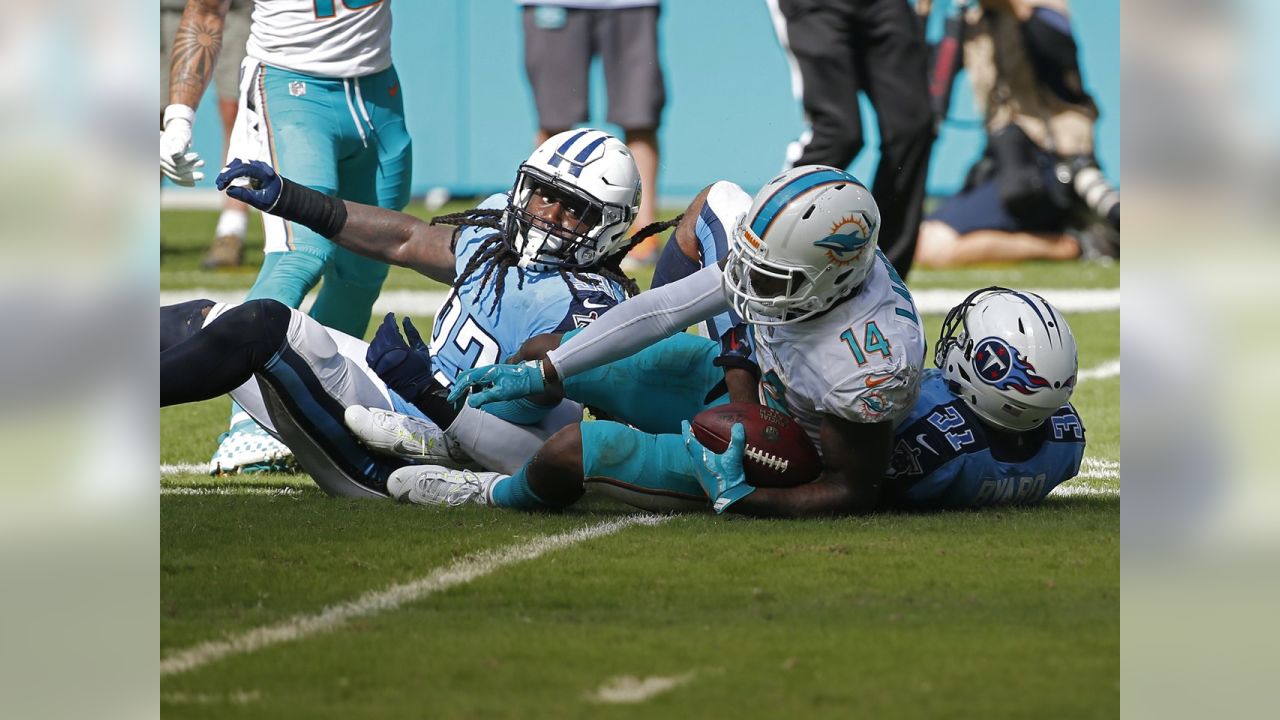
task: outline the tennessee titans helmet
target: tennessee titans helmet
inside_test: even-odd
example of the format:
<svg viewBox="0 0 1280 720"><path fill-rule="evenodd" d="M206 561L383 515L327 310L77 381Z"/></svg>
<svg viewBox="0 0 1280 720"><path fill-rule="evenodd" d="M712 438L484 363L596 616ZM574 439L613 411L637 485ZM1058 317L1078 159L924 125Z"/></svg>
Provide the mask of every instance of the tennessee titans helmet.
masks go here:
<svg viewBox="0 0 1280 720"><path fill-rule="evenodd" d="M635 219L641 196L640 177L633 157L623 142L603 131L592 129L578 129L557 134L541 144L519 168L504 217L505 239L512 251L519 255L521 267L537 264L574 269L590 267L617 251L627 243L627 232ZM558 203L577 220L576 228L550 222L529 211L535 195Z"/></svg>
<svg viewBox="0 0 1280 720"><path fill-rule="evenodd" d="M1014 431L1024 431L1036 428L1068 401L1076 383L1078 364L1076 340L1064 317L1042 297L1034 293L993 286L975 291L950 311L944 321L935 353L935 360L952 390L984 420L998 427Z"/></svg>

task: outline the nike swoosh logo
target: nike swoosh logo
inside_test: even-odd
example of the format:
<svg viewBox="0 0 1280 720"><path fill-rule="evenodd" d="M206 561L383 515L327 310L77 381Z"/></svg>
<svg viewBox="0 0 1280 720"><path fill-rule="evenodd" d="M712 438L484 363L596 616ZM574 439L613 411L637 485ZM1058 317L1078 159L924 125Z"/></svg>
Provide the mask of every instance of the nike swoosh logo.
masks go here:
<svg viewBox="0 0 1280 720"><path fill-rule="evenodd" d="M417 448L411 448L408 444L416 439L411 438L407 439L403 438L397 438L391 448L393 453L403 456L414 457L418 457L425 456L425 452L421 451L422 443L416 442Z"/></svg>
<svg viewBox="0 0 1280 720"><path fill-rule="evenodd" d="M607 303L596 303L589 300L582 300L582 305L586 308L590 309L594 309L607 308L612 306Z"/></svg>
<svg viewBox="0 0 1280 720"><path fill-rule="evenodd" d="M916 436L916 442L920 445L927 449L932 453L936 455L938 454L925 440L926 435L922 433Z"/></svg>
<svg viewBox="0 0 1280 720"><path fill-rule="evenodd" d="M873 376L867 377L865 383L867 388L874 388L896 377L895 375L889 374L891 375Z"/></svg>

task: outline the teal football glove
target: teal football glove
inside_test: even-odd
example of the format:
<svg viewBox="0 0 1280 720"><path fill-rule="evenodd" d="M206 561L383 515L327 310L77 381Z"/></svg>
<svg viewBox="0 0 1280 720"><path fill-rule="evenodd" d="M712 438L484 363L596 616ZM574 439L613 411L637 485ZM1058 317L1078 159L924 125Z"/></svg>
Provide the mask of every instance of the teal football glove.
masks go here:
<svg viewBox="0 0 1280 720"><path fill-rule="evenodd" d="M681 426L686 448L693 460L698 481L712 502L716 513L721 514L733 504L752 493L756 488L746 483L743 461L745 446L745 429L741 423L734 424L731 433L731 439L725 451L718 454L707 449L694 437L689 421L684 421Z"/></svg>
<svg viewBox="0 0 1280 720"><path fill-rule="evenodd" d="M472 391L467 403L475 408L493 402L519 399L543 393L546 389L540 360L531 360L517 365L498 364L466 370L457 377L448 397L449 402L456 404L468 390Z"/></svg>

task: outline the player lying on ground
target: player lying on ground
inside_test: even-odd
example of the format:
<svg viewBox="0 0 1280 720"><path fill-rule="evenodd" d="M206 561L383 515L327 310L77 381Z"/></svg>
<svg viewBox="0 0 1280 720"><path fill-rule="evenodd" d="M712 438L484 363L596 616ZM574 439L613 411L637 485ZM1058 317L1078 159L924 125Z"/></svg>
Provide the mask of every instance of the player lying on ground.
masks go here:
<svg viewBox="0 0 1280 720"><path fill-rule="evenodd" d="M341 246L418 271L457 285L436 317L430 356L423 342L405 343L390 317L379 330L367 355L360 340L314 328L306 318L261 301L207 317L211 303L185 304L162 313L169 340L162 350L162 400L167 404L214 397L256 377L267 380L266 396L288 407L293 423L271 423L269 405L257 401L258 418L280 431L280 425L300 426L298 443L321 448L303 466L331 493L364 495L385 493L386 469L351 451L344 459L332 448L352 444L341 423L345 406L424 408L436 423L464 435L486 435L491 416L468 407L459 412L442 397L457 371L509 357L532 335L581 327L637 288L617 267L629 246L666 226L658 223L627 240L640 189L634 164L623 143L600 131L577 130L552 138L521 165L512 192L493 195L473 211L432 221L461 224L461 230L441 228L400 213L330 198L289 183L264 164L232 162L217 181L221 188L263 210L309 225ZM566 402L562 407L518 401L492 409L527 424L521 439L527 448L513 470L545 440L550 431L581 416L581 408ZM420 455L442 457L429 441L415 448ZM274 371L300 375L296 383L271 377ZM342 480L331 485L320 480L336 472ZM382 390L375 369L394 392ZM258 383L250 382L245 394L257 393ZM299 359L291 371L285 356ZM419 360L434 355L434 367ZM246 177L251 185L231 184Z"/></svg>
<svg viewBox="0 0 1280 720"><path fill-rule="evenodd" d="M937 368L925 371L916 404L895 428L891 460L884 476L879 509L943 509L1040 502L1057 486L1078 474L1086 443L1083 423L1069 400L1075 385L1077 354L1073 335L1063 316L1039 295L996 287L976 291L949 312L942 327L935 354ZM571 426L555 436L526 469L532 487L553 496L573 496L589 485L636 506L653 510L707 507L707 497L676 503L655 492L652 481L636 471L640 464L625 466L635 475L621 480L591 475L583 470L594 465L579 434L575 437ZM502 476L431 468L407 468L397 471L391 483L402 499L431 504L459 504L467 502L505 506ZM741 456L712 460L733 466L728 488L741 487ZM694 443L689 444L696 464L706 452ZM545 349L550 343L539 337L529 344ZM703 475L707 495L718 489ZM621 455L637 445L633 443L617 447ZM413 418L403 418L404 425L413 427ZM589 433L592 423L581 426Z"/></svg>
<svg viewBox="0 0 1280 720"><path fill-rule="evenodd" d="M690 434L688 409L671 419L686 421L683 433L649 434L620 423L600 421L570 426L556 433L525 467L511 476L458 474L442 469L407 468L392 475L391 494L441 503L470 497L510 507L556 509L573 502L583 493L583 478L608 478L636 493L680 498L748 514L791 516L873 511L881 505L882 483L893 448L893 424L908 414L917 394L926 341L910 294L876 247L881 219L873 197L851 174L833 168L810 166L787 171L760 190L742 217L725 225L733 229L727 258L673 283L628 300L548 354L545 360L471 370L459 376L450 398L456 399L475 388L468 404L478 406L552 392L572 394L575 375L627 358L659 376L635 402L655 413L691 406L685 379L715 377L714 353L673 353L664 361L662 340L731 308L751 326L759 377L770 404L794 416L823 455L823 472L816 482L792 489L754 488L742 482L742 433L724 456L705 451ZM734 401L754 400L753 382L728 382ZM598 381L617 397L635 390L603 373ZM747 373L754 364L744 362L729 373Z"/></svg>

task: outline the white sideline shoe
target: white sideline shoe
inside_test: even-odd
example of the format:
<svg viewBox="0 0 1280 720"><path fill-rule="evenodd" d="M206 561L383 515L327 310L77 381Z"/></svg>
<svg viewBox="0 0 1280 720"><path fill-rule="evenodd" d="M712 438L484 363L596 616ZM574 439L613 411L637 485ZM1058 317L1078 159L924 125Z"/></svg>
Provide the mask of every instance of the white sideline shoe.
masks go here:
<svg viewBox="0 0 1280 720"><path fill-rule="evenodd" d="M252 420L245 420L237 423L219 437L219 446L209 463L209 474L214 476L240 473L281 472L298 472L298 467L292 451L285 445L269 434Z"/></svg>
<svg viewBox="0 0 1280 720"><path fill-rule="evenodd" d="M439 466L411 466L396 469L390 476L387 485L388 492L396 501L428 505L455 507L470 503L485 505L491 504L491 492L496 481L507 476L493 472L476 472L469 470L457 470Z"/></svg>
<svg viewBox="0 0 1280 720"><path fill-rule="evenodd" d="M454 468L464 467L472 462L462 451L449 442L443 430L434 424L420 418L382 409L357 406L348 406L344 412L344 421L350 431L365 445L375 451L415 463L434 464Z"/></svg>

